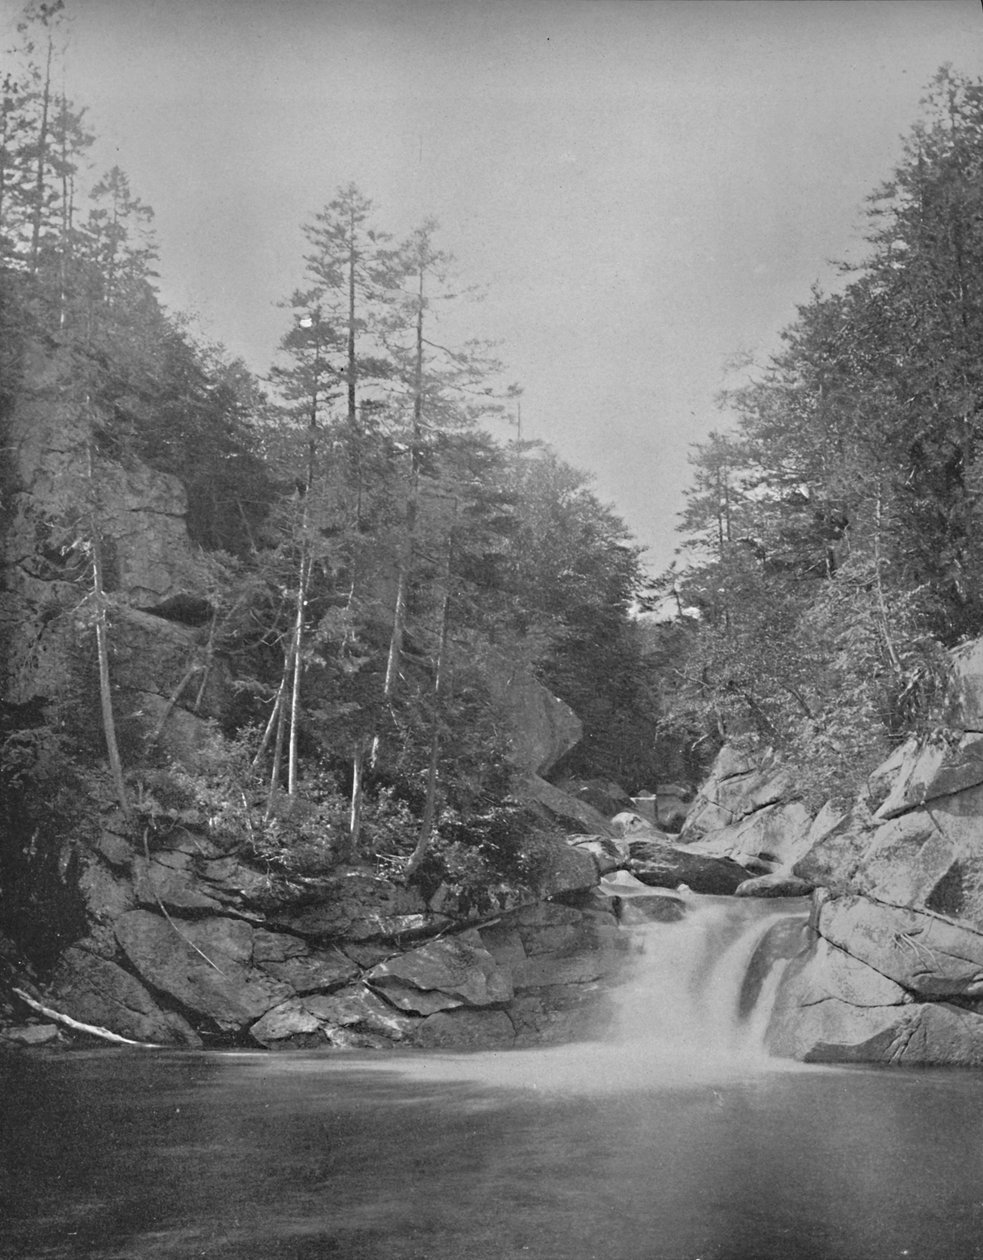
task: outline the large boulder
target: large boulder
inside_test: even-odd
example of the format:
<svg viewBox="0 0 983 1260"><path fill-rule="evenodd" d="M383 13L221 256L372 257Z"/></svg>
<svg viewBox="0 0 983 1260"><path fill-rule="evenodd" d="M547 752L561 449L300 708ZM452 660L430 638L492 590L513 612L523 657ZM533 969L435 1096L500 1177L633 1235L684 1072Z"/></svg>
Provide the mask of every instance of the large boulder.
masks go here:
<svg viewBox="0 0 983 1260"><path fill-rule="evenodd" d="M339 871L323 879L308 882L294 904L284 903L285 892L274 888L266 900L256 902L266 912L267 925L313 939L335 939L366 940L375 937L393 937L401 935L414 926L423 926L417 920L426 918L428 909L422 894L416 890L402 887L363 868L352 868Z"/></svg>
<svg viewBox="0 0 983 1260"><path fill-rule="evenodd" d="M788 870L808 849L812 815L801 801L775 802L756 810L728 827L707 834L691 846L696 850L721 857L729 857L750 869L756 869L766 873L778 869Z"/></svg>
<svg viewBox="0 0 983 1260"><path fill-rule="evenodd" d="M754 756L728 745L719 753L709 776L691 804L680 838L685 844L737 824L741 819L766 807L789 799L793 794L793 783L788 772L775 764L769 755Z"/></svg>
<svg viewBox="0 0 983 1260"><path fill-rule="evenodd" d="M675 844L677 837L659 828L653 818L634 810L622 810L610 820L611 829L616 836L622 838L648 838L662 841Z"/></svg>
<svg viewBox="0 0 983 1260"><path fill-rule="evenodd" d="M868 1062L892 1064L952 1064L979 1065L983 1060L983 1016L950 1003L914 1003L909 993L901 986L853 956L820 940L809 952L791 964L782 982L767 1034L768 1049L774 1054L807 1062Z"/></svg>
<svg viewBox="0 0 983 1260"><path fill-rule="evenodd" d="M602 876L624 867L630 859L630 850L628 841L624 839L604 836L584 836L576 835L568 838L567 843L573 848L581 852L590 854L594 860L598 873Z"/></svg>
<svg viewBox="0 0 983 1260"><path fill-rule="evenodd" d="M610 817L625 809L631 808L632 800L620 785L604 779L596 778L583 781L573 779L563 780L556 785L569 795L589 805L605 817Z"/></svg>
<svg viewBox="0 0 983 1260"><path fill-rule="evenodd" d="M423 1049L509 1049L516 1041L516 1029L512 1021L504 1011L490 1010L461 1009L436 1013L424 1020L411 1032L413 1044Z"/></svg>
<svg viewBox="0 0 983 1260"><path fill-rule="evenodd" d="M650 840L638 840L631 843L631 860L628 868L641 882L650 886L673 888L685 885L695 892L725 895L733 893L739 885L751 877L752 872L731 859L704 854L687 847Z"/></svg>
<svg viewBox="0 0 983 1260"><path fill-rule="evenodd" d="M935 1000L948 997L983 998L983 934L926 912L879 903L862 896L845 896L827 899L820 906L817 923L819 933L829 942L922 999Z"/></svg>
<svg viewBox="0 0 983 1260"><path fill-rule="evenodd" d="M218 917L179 921L139 909L123 915L116 925L116 937L129 962L146 984L201 1020L221 1031L235 1032L293 994L289 986L252 965L254 929L241 919Z"/></svg>
<svg viewBox="0 0 983 1260"><path fill-rule="evenodd" d="M147 908L162 905L169 911L184 913L196 911L217 913L222 911L222 903L198 879L192 855L180 850L166 850L148 857L141 854L134 854L131 863L134 895L138 903Z"/></svg>
<svg viewBox="0 0 983 1260"><path fill-rule="evenodd" d="M983 734L965 734L955 742L938 737L921 740L912 739L902 746L901 755L894 755L888 762L892 772L888 782L888 768L884 766L874 773L875 782L887 782L890 789L875 811L875 818L887 820L922 806L930 801L960 793L983 783Z"/></svg>
<svg viewBox="0 0 983 1260"><path fill-rule="evenodd" d="M401 1009L426 1014L460 1005L482 1007L506 1002L514 995L510 975L500 968L491 954L485 949L480 935L473 929L462 933L429 943L373 968L367 974L367 980L394 1005Z"/></svg>
<svg viewBox="0 0 983 1260"><path fill-rule="evenodd" d="M509 658L498 652L488 652L483 660L485 679L492 701L502 716L504 727L508 733L511 760L520 770L535 776L546 776L579 741L582 734L582 724L571 708L556 697L535 678L527 664L519 657Z"/></svg>
<svg viewBox="0 0 983 1260"><path fill-rule="evenodd" d="M805 896L813 891L814 885L786 871L779 870L765 875L754 877L743 882L735 890L735 896L743 897L783 898Z"/></svg>
<svg viewBox="0 0 983 1260"><path fill-rule="evenodd" d="M515 989L519 991L535 987L591 983L612 972L620 963L620 952L623 942L610 907L581 909L548 903L541 903L523 908L511 917L509 926L521 947L521 957L515 957L511 965Z"/></svg>
<svg viewBox="0 0 983 1260"><path fill-rule="evenodd" d="M586 892L596 887L600 877L600 868L596 857L589 847L582 847L562 838L541 838L537 845L536 854L535 887L538 897L550 898L573 893Z"/></svg>
<svg viewBox="0 0 983 1260"><path fill-rule="evenodd" d="M839 893L860 892L884 904L926 910L983 929L983 855L979 848L980 821L983 817L983 784L933 799L932 803L879 822L866 814L862 806L835 820L793 867L798 876Z"/></svg>
<svg viewBox="0 0 983 1260"><path fill-rule="evenodd" d="M803 844L803 854L793 863L793 873L807 882L838 892L850 892L853 888L853 878L864 859L870 846L876 825L863 803L847 810L827 803L814 819Z"/></svg>
<svg viewBox="0 0 983 1260"><path fill-rule="evenodd" d="M302 998L291 998L272 1008L251 1026L249 1031L254 1040L270 1049L301 1048L324 1045L346 1048L383 1048L403 1041L414 1031L417 1021L398 1013L386 1002L360 984L331 995L312 995Z"/></svg>
<svg viewBox="0 0 983 1260"><path fill-rule="evenodd" d="M337 948L319 948L296 936L256 929L253 939L253 961L256 966L300 995L318 992L330 992L354 980L359 975L359 966Z"/></svg>

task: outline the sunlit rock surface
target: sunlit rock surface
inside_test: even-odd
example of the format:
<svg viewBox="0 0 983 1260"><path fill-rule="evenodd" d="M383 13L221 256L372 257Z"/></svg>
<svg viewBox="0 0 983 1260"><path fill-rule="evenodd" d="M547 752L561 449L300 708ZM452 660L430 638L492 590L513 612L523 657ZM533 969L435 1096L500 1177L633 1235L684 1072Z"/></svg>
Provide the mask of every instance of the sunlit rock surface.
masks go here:
<svg viewBox="0 0 983 1260"><path fill-rule="evenodd" d="M983 1060L983 741L983 644L982 640L954 651L949 714L962 728L921 739L912 738L895 750L868 779L866 796L847 812L825 809L812 824L805 851L794 863L794 874L823 888L813 916L817 939L782 984L770 1037L775 1052L815 1060L980 1064Z"/></svg>
<svg viewBox="0 0 983 1260"><path fill-rule="evenodd" d="M725 746L717 757L708 779L700 789L689 810L680 838L682 842L689 843L730 827L760 810L789 798L793 785L788 772L781 768L743 753L730 746Z"/></svg>

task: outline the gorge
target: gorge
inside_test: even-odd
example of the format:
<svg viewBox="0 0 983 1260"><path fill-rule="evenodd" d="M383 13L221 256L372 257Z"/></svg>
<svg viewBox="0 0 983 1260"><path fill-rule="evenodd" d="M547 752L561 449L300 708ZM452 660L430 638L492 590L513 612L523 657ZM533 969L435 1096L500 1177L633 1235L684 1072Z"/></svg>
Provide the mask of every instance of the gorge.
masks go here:
<svg viewBox="0 0 983 1260"><path fill-rule="evenodd" d="M87 181L88 123L58 85L69 20L62 0L31 0L0 98L0 1190L5 1243L20 1260L324 1260L852 1260L979 1255L983 959L983 87L945 65L933 78L893 179L870 198L866 261L805 303L765 363L736 365L721 399L730 427L694 445L676 563L655 576L626 525L578 470L524 428L520 389L475 330L432 217L398 240L356 183L342 184L299 229L306 249L281 302L283 336L260 375L160 299L150 214L119 167ZM617 430L613 393L596 421L599 438Z"/></svg>
<svg viewBox="0 0 983 1260"><path fill-rule="evenodd" d="M509 732L509 754L520 792L552 828L535 839L536 866L525 888L504 884L483 903L446 884L428 888L388 877L375 863L331 861L316 874L286 877L243 848L248 812L237 834L210 826L205 815L162 805L167 775L153 768L132 778L149 803L129 816L112 800L69 817L61 837L28 830L13 801L4 852L6 928L34 965L7 976L8 1043L61 1038L57 1026L28 1011L11 986L81 1023L157 1045L501 1047L580 1038L631 948L624 921L642 903L670 918L688 916L692 905L671 890L742 897L812 896L811 936L781 983L767 1040L773 1053L802 1060L977 1064L980 1060L983 941L976 838L983 808L983 649L973 642L953 653L946 732L899 746L851 807L810 812L781 765L725 747L693 802L680 835L665 833L611 786L607 816L587 802L592 790L545 779L581 737L577 717L519 665L490 657L490 691ZM29 716L76 684L79 623L54 611L74 597L73 576L41 541L63 507L65 489L99 470L103 536L114 560L113 682L122 738L151 752L150 766L195 767L234 699L233 674L202 614L181 484L136 459L92 465L88 439L70 399L71 360L35 345L23 363L33 387L7 416L12 459L4 549L5 696L9 711ZM28 724L7 741L8 759L36 760L20 785L25 798L44 790L45 754Z"/></svg>

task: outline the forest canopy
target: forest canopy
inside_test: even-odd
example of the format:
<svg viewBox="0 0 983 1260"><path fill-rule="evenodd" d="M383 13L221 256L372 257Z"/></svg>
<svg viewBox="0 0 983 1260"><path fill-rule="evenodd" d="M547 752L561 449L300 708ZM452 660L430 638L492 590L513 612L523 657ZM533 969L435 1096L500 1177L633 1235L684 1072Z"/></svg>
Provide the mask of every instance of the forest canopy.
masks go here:
<svg viewBox="0 0 983 1260"><path fill-rule="evenodd" d="M936 706L948 648L983 631L983 445L983 86L944 66L930 85L894 176L867 199L867 255L859 265L843 266L834 292L814 291L782 334L782 349L719 399L730 424L693 449L693 477L681 523L685 563L663 579L682 605L698 613L683 641L673 707L680 726L711 739L738 736L781 749L815 793L849 792L892 744L917 725L942 720Z"/></svg>

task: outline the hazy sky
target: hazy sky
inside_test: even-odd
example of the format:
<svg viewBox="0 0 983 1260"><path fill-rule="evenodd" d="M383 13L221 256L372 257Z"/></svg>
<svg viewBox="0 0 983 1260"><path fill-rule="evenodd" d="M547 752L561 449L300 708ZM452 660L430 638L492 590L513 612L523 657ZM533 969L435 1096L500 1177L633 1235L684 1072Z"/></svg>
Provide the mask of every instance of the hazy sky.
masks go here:
<svg viewBox="0 0 983 1260"><path fill-rule="evenodd" d="M155 208L165 302L200 313L205 332L264 373L286 321L276 303L301 281L304 243L299 226L351 181L376 202L379 224L400 236L432 213L465 278L487 284L490 296L474 310L469 333L498 340L512 377L524 387L523 433L550 441L567 460L596 474L596 491L624 517L658 570L671 560L690 444L724 422L712 402L735 351L767 352L815 281L833 277L827 260L860 255L863 198L891 172L927 81L944 61L972 74L983 73L983 12L977 0L146 0L68 0L75 15L66 87L100 136L95 161L124 167L135 193ZM21 4L0 0L6 37Z"/></svg>

